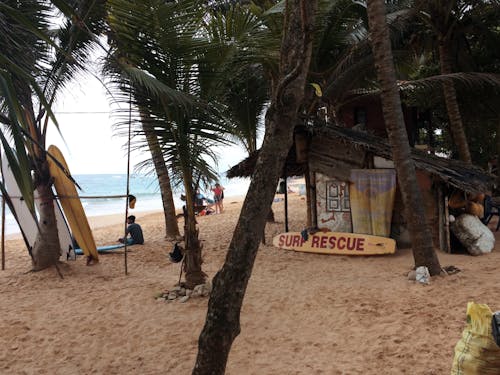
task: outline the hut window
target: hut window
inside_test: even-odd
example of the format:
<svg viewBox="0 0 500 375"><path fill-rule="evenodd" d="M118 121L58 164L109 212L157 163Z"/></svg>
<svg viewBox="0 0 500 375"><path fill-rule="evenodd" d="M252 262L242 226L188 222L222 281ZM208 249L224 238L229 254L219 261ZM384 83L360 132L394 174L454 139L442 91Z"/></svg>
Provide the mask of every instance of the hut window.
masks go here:
<svg viewBox="0 0 500 375"><path fill-rule="evenodd" d="M339 181L332 181L326 181L327 201L327 211L334 211L349 212L350 210L349 191L347 183Z"/></svg>
<svg viewBox="0 0 500 375"><path fill-rule="evenodd" d="M367 113L365 108L361 107L357 107L354 111L354 125L361 125L365 126L367 121Z"/></svg>

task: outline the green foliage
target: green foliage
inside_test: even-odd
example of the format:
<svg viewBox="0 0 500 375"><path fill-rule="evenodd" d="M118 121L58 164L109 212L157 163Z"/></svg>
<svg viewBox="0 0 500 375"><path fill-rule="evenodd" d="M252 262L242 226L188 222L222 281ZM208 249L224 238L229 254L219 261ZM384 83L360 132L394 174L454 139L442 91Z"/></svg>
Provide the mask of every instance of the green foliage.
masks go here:
<svg viewBox="0 0 500 375"><path fill-rule="evenodd" d="M227 113L233 124L232 136L243 144L248 154L257 149L257 139L262 113L270 97L270 83L277 69L276 52L279 48L279 41L275 34L271 33L267 25L268 17L263 17L263 9L255 6L232 5L222 11L214 10L205 19L205 28L208 40L215 46L213 54L208 54L204 63L204 71L210 71L217 75L218 79L210 81L217 86L214 91L220 101L227 106Z"/></svg>
<svg viewBox="0 0 500 375"><path fill-rule="evenodd" d="M135 135L142 135L142 125L154 130L160 142L166 163L173 174L171 179L178 184L193 180L193 176L203 176L204 181L214 181L217 177L208 160L217 161L213 146L228 143L227 136L232 130L232 125L224 115L224 108L217 100L217 72L207 64L207 56L214 56L215 49L202 31L207 9L198 1L180 1L167 3L156 1L143 2L115 0L109 2L109 19L112 50L106 68L106 74L110 77L116 98L139 109L150 120L135 121ZM142 148L149 146L141 136L135 146ZM123 129L127 122L122 121L118 128Z"/></svg>
<svg viewBox="0 0 500 375"><path fill-rule="evenodd" d="M0 25L0 122L4 125L0 132L0 137L5 154L26 202L34 215L33 183L47 183L48 175L42 171L45 158L45 139L49 117L57 127L57 122L51 110L51 105L60 89L77 71L85 66L84 61L88 56L91 44L96 40L93 32L102 32L102 9L97 6L103 1L30 1L4 1L0 3L2 17ZM58 18L58 10L63 14Z"/></svg>

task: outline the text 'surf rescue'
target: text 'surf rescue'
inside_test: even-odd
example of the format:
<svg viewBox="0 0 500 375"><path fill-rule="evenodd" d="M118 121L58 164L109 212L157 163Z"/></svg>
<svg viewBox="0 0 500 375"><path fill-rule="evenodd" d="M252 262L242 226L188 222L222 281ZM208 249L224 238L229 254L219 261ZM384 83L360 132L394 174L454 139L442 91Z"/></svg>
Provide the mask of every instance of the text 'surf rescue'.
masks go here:
<svg viewBox="0 0 500 375"><path fill-rule="evenodd" d="M365 251L365 238L356 238L341 236L329 236L313 235L310 239L310 247L318 249L333 249L353 251ZM301 235L290 235L285 233L279 236L279 247L301 247L306 242Z"/></svg>

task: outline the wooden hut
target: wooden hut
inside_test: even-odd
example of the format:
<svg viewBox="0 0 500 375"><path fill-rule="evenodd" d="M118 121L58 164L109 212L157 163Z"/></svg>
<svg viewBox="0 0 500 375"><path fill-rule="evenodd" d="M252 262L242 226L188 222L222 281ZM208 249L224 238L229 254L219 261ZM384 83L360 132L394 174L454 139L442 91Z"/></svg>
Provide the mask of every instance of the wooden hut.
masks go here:
<svg viewBox="0 0 500 375"><path fill-rule="evenodd" d="M305 176L308 202L307 219L309 227L326 228L333 231L362 233L389 236L397 240L399 248L409 245L409 238L403 213L403 206L396 181L391 149L388 140L364 131L336 126L326 126L309 130L297 128L294 145L290 150L282 176ZM459 161L438 157L416 149L411 149L417 172L417 178L423 194L423 201L428 223L431 227L435 246L446 252L451 252L449 222L448 199L455 192L476 194L491 191L492 177L477 167L471 166ZM227 174L227 178L250 176L258 156L258 151L239 164L231 168Z"/></svg>

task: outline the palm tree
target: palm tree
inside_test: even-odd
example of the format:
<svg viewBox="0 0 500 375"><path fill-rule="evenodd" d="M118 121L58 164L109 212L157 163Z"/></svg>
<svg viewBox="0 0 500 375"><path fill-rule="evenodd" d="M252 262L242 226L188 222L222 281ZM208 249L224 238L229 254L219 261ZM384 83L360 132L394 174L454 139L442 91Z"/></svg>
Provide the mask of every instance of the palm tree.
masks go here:
<svg viewBox="0 0 500 375"><path fill-rule="evenodd" d="M142 129L152 156L152 160L158 180L162 199L165 223L166 237L172 239L177 239L180 235L176 214L171 183L167 166L165 162L159 141L154 131L154 122L146 108L139 109L141 116Z"/></svg>
<svg viewBox="0 0 500 375"><path fill-rule="evenodd" d="M455 71L464 73L455 73L440 76L449 78L442 81L443 96L439 95L439 100L445 99L445 111L448 122L445 130L452 135L448 149L457 150L460 158L466 161L468 153L475 163L485 167L485 159L491 158L492 147L487 144L490 137L484 135L498 133L493 123L498 123L495 99L498 95L498 82L487 82L496 78L492 75L498 72L498 54L495 46L499 43L498 20L500 13L500 4L495 1L439 1L433 2L421 0L414 2L413 12L419 17L412 19L413 33L409 36L411 48L422 60L424 76L437 74ZM465 135L457 134L453 132L461 127L453 126L452 120L458 117L466 126L467 142L463 142ZM469 80L466 85L460 84L463 77ZM426 101L436 95L424 94ZM436 118L440 120L440 113L438 109ZM440 59L434 61L435 54Z"/></svg>
<svg viewBox="0 0 500 375"><path fill-rule="evenodd" d="M104 28L102 1L60 1L56 2L36 1L4 1L0 5L3 17L0 48L1 74L0 119L4 126L0 134L1 141L7 158L23 196L35 219L34 190L36 190L40 201L39 208L39 232L33 248L29 249L34 270L40 270L55 264L59 257L59 243L53 203L54 198L51 187L51 178L48 167L45 141L49 119L57 124L50 108L60 90L76 72L84 68L83 62L88 58L95 34L101 33ZM64 18L61 26L56 26L55 19L56 12ZM2 193L7 194L2 185ZM9 136L13 142L8 141Z"/></svg>
<svg viewBox="0 0 500 375"><path fill-rule="evenodd" d="M458 65L468 65L466 69L473 70L474 66L470 64L472 56L467 56L467 52L471 50L467 35L468 31L475 28L476 35L484 32L486 28L481 26L474 26L483 23L482 17L476 17L482 13L491 13L499 5L485 1L472 2L468 1L446 0L416 0L414 7L420 18L430 29L438 44L437 48L441 75L449 75L456 71ZM449 119L449 130L456 145L460 159L468 163L472 162L471 154L461 113L455 85L451 78L442 82L444 99Z"/></svg>
<svg viewBox="0 0 500 375"><path fill-rule="evenodd" d="M216 86L212 91L220 96L219 100L227 106L228 115L234 124L233 137L241 143L249 155L256 150L261 118L264 110L270 99L270 82L278 60L272 54L278 47L278 38L270 32L264 23L265 19L258 14L263 10L256 6L243 5L239 2L228 1L223 7L220 3L208 8L204 24L204 30L214 53L207 55L205 70L218 74L219 80L212 80Z"/></svg>
<svg viewBox="0 0 500 375"><path fill-rule="evenodd" d="M213 45L217 46L217 55L208 56L207 61L209 65L207 69L218 73L220 79L217 83L220 101L226 105L229 117L234 125L233 130L233 138L244 147L249 156L256 151L258 135L262 127L263 114L270 99L270 83L273 79L273 73L276 69L277 60L273 53L278 47L278 37L282 33L272 33L269 27L265 26L266 18L261 16L264 11L263 6L271 7L274 2L268 0L267 4L249 6L230 2L224 6L217 5L210 8L206 18L205 27L207 37ZM267 218L268 222L275 222L274 213L271 208Z"/></svg>
<svg viewBox="0 0 500 375"><path fill-rule="evenodd" d="M235 73L227 83L227 89L223 98L223 102L227 104L229 110L229 114L235 125L234 135L241 143L249 155L257 150L257 141L259 132L261 127L260 122L262 116L269 99L269 94L268 84L261 66L257 64L242 67L241 71Z"/></svg>
<svg viewBox="0 0 500 375"><path fill-rule="evenodd" d="M123 101L132 103L148 121L142 124L137 134L157 137L163 160L167 163L173 182L182 185L186 199L184 232L186 285L191 288L204 282L206 277L201 268L201 246L196 225L193 197L198 178L202 176L204 181L215 181L216 173L207 161L216 157L212 150L214 145L227 143L225 135L232 129L222 114L222 107L213 99L210 81L215 75L203 71L205 57L211 50L199 30L206 9L200 2L185 0L175 2L151 1L146 2L115 0L109 2L109 16L114 56L109 61L108 71L115 82Z"/></svg>
<svg viewBox="0 0 500 375"><path fill-rule="evenodd" d="M193 374L223 374L232 342L240 332L239 317L244 296L266 221L266 214L270 209L280 174L293 139L293 132L304 95L304 91L312 50L312 38L317 2L310 0L291 0L286 2L283 38L280 55L279 75L274 87L272 100L266 115L266 133L249 189L229 248L225 263L214 279L214 287L210 297L206 323L200 336L198 354Z"/></svg>
<svg viewBox="0 0 500 375"><path fill-rule="evenodd" d="M158 25L156 16L147 23L136 22L138 18L142 20L144 10L150 5L154 6L156 2L145 3L132 1L116 2L110 1L108 5L108 21L110 25L110 32L107 38L111 48L104 66L104 76L108 78L111 88L115 93L118 101L127 104L126 108L131 108L122 111L123 121L115 126L120 130L122 125L125 133L129 126L129 121L133 121L134 129L135 147L141 149L146 148L151 152L152 162L158 179L164 210L166 238L174 238L180 235L175 210L171 180L159 141L155 131L156 117L150 109L151 103L154 103L156 98L152 100L147 88L148 84L155 84L150 82L141 82L139 77L143 74L142 68L157 64L159 56L155 58L154 54L158 48L152 45L155 40L150 36L158 34ZM148 167L150 163L143 162L140 169ZM137 116L132 119L132 110ZM170 95L174 91L167 88ZM151 22L155 22L151 30ZM128 20L132 20L129 25ZM133 79L137 78L138 82Z"/></svg>
<svg viewBox="0 0 500 375"><path fill-rule="evenodd" d="M367 8L372 45L377 73L381 88L381 95L384 118L393 154L393 158L404 203L406 216L410 233L414 258L416 266L427 266L432 276L441 273L441 268L433 246L431 231L427 224L423 207L420 203L422 199L415 173L415 167L411 155L401 107L401 101L396 83L396 77L388 28L386 22L386 8L383 0L367 0Z"/></svg>
<svg viewBox="0 0 500 375"><path fill-rule="evenodd" d="M319 84L322 90L321 98L314 94L314 90L309 90L309 114L314 117L319 107L326 107L329 117L336 121L338 109L345 104L345 98L353 89L373 87L373 58L369 43L366 21L366 10L362 3L343 0L329 2L320 2L321 11L315 36L315 42L309 82Z"/></svg>

